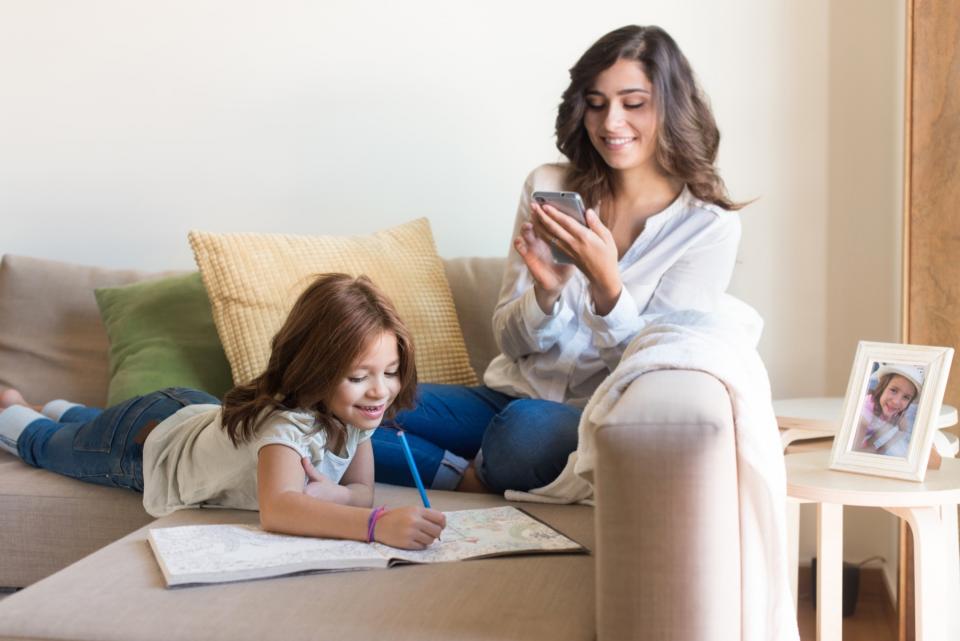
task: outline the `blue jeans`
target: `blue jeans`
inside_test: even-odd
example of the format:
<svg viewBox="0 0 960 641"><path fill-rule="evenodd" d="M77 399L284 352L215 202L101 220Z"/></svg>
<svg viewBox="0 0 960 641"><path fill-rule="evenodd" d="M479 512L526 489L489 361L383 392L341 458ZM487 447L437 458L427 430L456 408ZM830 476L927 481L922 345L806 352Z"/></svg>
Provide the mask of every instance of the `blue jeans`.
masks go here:
<svg viewBox="0 0 960 641"><path fill-rule="evenodd" d="M204 392L183 388L169 388L149 394L133 398L105 410L81 406L73 407L64 412L59 421L45 418L35 420L26 426L16 443L19 455L28 464L91 483L143 491L143 471L142 466L143 444L150 429L187 405L219 403L218 399Z"/></svg>
<svg viewBox="0 0 960 641"><path fill-rule="evenodd" d="M473 459L483 448L478 475L491 490L500 493L507 489L528 490L548 484L556 478L565 466L569 454L576 449L581 409L551 401L512 397L483 386L469 387L450 385L420 384L417 391L417 404L414 409L401 412L392 420L385 422L372 438L377 481L409 486L414 484L396 433L397 428L405 430L421 478L433 489L454 489L462 477L467 459Z"/></svg>

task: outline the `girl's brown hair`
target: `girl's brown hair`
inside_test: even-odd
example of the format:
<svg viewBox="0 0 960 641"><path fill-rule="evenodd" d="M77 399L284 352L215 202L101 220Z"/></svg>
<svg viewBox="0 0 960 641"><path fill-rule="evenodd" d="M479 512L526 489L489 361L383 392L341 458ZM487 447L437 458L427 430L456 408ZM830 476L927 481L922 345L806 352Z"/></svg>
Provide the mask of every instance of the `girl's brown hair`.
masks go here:
<svg viewBox="0 0 960 641"><path fill-rule="evenodd" d="M400 391L384 416L391 419L399 409L412 407L417 381L412 337L390 301L365 275L355 278L345 274L332 273L319 276L298 298L284 323L271 342L271 354L265 371L248 383L236 386L225 395L222 413L222 424L235 446L252 439L263 419L275 411L305 409L315 413L318 427L326 432L328 450L339 451L346 437L346 425L331 413L326 404L371 340L386 331L396 335L399 357L398 378L400 382Z"/></svg>
<svg viewBox="0 0 960 641"><path fill-rule="evenodd" d="M563 94L556 120L557 148L572 162L566 179L569 189L580 192L588 206L595 206L605 197L612 194L612 171L591 143L583 123L586 107L585 92L591 89L600 74L621 59L638 62L653 85L653 97L657 110L656 159L664 173L686 184L693 195L699 199L730 210L741 209L745 204L732 202L714 165L721 136L706 98L697 83L688 61L675 42L663 29L655 26L626 26L606 34L590 47L570 70L570 84Z"/></svg>
<svg viewBox="0 0 960 641"><path fill-rule="evenodd" d="M914 388L915 392L906 408L898 413L898 417L902 415L916 399L918 392L916 386L908 379L898 374L892 372L883 375L878 381L878 383L874 390L870 395L873 400L873 411L874 415L880 417L882 414L882 409L880 403L880 399L883 393L892 380L894 376L899 376L911 384Z"/></svg>

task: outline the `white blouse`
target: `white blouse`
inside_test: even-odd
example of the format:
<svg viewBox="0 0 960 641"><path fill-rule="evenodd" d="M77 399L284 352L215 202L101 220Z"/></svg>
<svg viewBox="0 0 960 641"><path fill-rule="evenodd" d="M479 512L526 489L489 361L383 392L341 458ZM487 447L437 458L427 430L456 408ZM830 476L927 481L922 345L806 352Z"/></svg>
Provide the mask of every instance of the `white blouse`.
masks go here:
<svg viewBox="0 0 960 641"><path fill-rule="evenodd" d="M519 203L507 264L493 321L494 334L502 353L491 362L484 375L485 385L513 396L546 399L583 407L595 389L617 365L626 346L645 324L659 314L683 309L714 310L727 287L733 271L741 232L739 215L695 198L686 187L670 206L647 219L643 230L618 262L623 290L614 308L605 316L595 315L586 277L578 269L565 285L553 314L544 314L535 299L532 277L518 253L512 249L512 240L520 234L520 226L530 219L531 194L537 190L564 190L565 164L545 164L534 170L526 179Z"/></svg>

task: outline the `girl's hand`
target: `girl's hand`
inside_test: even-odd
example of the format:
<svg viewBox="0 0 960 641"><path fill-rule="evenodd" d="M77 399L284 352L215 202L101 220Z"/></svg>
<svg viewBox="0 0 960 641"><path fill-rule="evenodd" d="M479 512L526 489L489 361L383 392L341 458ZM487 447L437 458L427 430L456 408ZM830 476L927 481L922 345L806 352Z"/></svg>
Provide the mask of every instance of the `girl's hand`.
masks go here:
<svg viewBox="0 0 960 641"><path fill-rule="evenodd" d="M549 314L554 304L559 297L564 285L572 275L574 269L573 265L556 263L553 258L549 244L544 240L544 236L537 236L534 223L524 223L521 227L521 235L514 240L514 247L524 261L535 283L535 292L538 303L545 314ZM532 219L536 221L540 208L539 203L532 203Z"/></svg>
<svg viewBox="0 0 960 641"><path fill-rule="evenodd" d="M416 550L424 549L439 537L446 524L445 515L441 512L426 508L409 506L387 510L379 519L374 530L374 540L394 547Z"/></svg>
<svg viewBox="0 0 960 641"><path fill-rule="evenodd" d="M303 490L304 494L320 500L343 504L348 504L350 497L349 489L333 481L318 471L313 465L308 457L302 457L301 461L307 480Z"/></svg>
<svg viewBox="0 0 960 641"><path fill-rule="evenodd" d="M553 238L559 248L567 253L589 281L596 313L602 316L610 312L619 298L622 287L618 266L619 259L617 246L612 234L603 224L593 209L588 209L586 213L586 227L550 206L541 207L535 204L534 227L540 237Z"/></svg>

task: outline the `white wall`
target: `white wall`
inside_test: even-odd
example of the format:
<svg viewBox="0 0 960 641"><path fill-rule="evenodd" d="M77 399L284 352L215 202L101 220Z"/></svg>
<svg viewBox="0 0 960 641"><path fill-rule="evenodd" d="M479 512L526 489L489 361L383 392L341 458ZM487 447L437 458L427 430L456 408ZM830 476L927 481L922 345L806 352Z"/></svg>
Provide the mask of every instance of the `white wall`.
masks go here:
<svg viewBox="0 0 960 641"><path fill-rule="evenodd" d="M707 0L472 2L348 2L175 0L161 3L125 0L0 0L0 251L110 266L161 269L191 267L186 230L360 234L420 216L429 216L441 255L502 255L506 250L520 184L533 165L558 158L551 135L555 111L569 68L584 49L604 32L627 23L658 24L670 31L690 59L710 97L723 135L719 164L734 199L757 199L743 212L744 236L732 291L757 307L767 322L760 349L770 372L774 397L842 394L857 338L897 340L903 0ZM886 545L857 538L847 548L852 560L888 551Z"/></svg>
<svg viewBox="0 0 960 641"><path fill-rule="evenodd" d="M844 395L858 340L900 342L900 278L902 237L905 1L843 0L829 3L827 159L827 308L825 378L830 394ZM875 555L887 560L883 567L890 592L896 594L899 519L878 509L846 508L845 527L846 560L858 562ZM815 554L814 510L807 508L801 558Z"/></svg>
<svg viewBox="0 0 960 641"><path fill-rule="evenodd" d="M159 269L192 265L184 234L190 229L280 231L294 233L364 233L422 215L430 217L441 255L502 255L507 249L517 196L526 173L539 162L559 159L551 137L555 111L570 66L591 42L611 28L633 22L659 23L672 33L690 58L712 100L723 133L719 164L735 199L758 199L743 214L746 230L733 290L756 306L768 321L762 346L777 395L817 394L825 390L828 169L828 2L600 2L587 12L581 2L390 3L228 2L98 0L85 2L5 1L0 12L0 212L18 223L5 229L1 251L99 264Z"/></svg>

